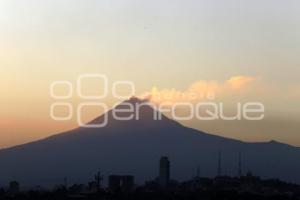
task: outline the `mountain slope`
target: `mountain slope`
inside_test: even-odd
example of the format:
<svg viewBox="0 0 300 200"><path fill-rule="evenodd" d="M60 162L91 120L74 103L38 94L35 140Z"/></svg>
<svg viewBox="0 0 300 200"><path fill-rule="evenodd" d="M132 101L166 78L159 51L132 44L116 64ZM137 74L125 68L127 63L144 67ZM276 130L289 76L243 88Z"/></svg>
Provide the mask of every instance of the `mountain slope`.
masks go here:
<svg viewBox="0 0 300 200"><path fill-rule="evenodd" d="M140 120L121 121L113 119L112 110L107 113L108 125L102 128L80 128L38 141L0 151L0 185L16 179L25 185L52 185L62 183L65 176L72 182L86 182L90 180L95 172L100 168L105 175L114 174L130 174L135 175L138 182L155 178L158 173L158 159L163 155L169 156L171 163L171 177L180 180L191 178L195 173L195 168L200 165L203 176L215 176L217 169L217 151L222 150L222 170L225 175L237 175L238 159L238 152L242 153L244 171L250 169L256 174L269 178L274 177L300 183L300 175L297 171L300 167L300 149L273 141L264 143L248 143L216 136L185 127L174 121L163 116L161 120L153 120L153 113L157 112L149 106L143 106L140 110ZM131 104L135 108L144 102L133 98L120 104L119 108ZM101 116L90 123L101 122L105 116Z"/></svg>

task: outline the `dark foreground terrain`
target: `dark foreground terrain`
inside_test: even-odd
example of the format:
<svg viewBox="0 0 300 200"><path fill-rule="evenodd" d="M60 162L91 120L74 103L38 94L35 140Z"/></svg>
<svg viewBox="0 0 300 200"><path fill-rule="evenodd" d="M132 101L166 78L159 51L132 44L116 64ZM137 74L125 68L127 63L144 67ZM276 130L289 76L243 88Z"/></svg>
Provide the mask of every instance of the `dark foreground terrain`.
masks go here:
<svg viewBox="0 0 300 200"><path fill-rule="evenodd" d="M276 179L268 180L264 180L250 174L246 174L248 175L237 178L222 176L212 178L204 178L196 177L188 181L179 183L175 181L171 181L167 187L162 188L157 182L157 180L147 182L142 186L119 185L118 187L110 186L105 189L95 182L91 182L87 185L83 184L75 184L69 187L63 186L58 186L51 190L45 190L41 188L37 188L25 191L19 191L19 186L16 182L12 182L9 187L0 189L0 199L12 199L16 200L20 199L25 200L53 200L76 199L92 199L115 200L188 200L186 199L194 200L198 199L209 200L217 200L221 199L240 200L296 200L300 199L300 187L299 185L287 183Z"/></svg>

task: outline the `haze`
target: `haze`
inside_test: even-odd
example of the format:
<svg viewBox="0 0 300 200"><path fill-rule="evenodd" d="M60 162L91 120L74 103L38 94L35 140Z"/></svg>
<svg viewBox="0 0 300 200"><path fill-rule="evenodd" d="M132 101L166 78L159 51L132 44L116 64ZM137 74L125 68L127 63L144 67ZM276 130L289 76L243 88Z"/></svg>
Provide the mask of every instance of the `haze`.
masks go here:
<svg viewBox="0 0 300 200"><path fill-rule="evenodd" d="M230 0L222 1L212 0L174 0L170 1L158 0L147 1L127 0L80 1L76 0L29 0L25 1L9 0L0 0L0 89L1 93L0 106L0 148L7 147L38 139L76 127L75 119L65 122L53 121L49 115L49 108L53 100L49 94L49 85L56 80L67 80L75 83L78 76L85 73L97 73L106 74L112 82L116 80L129 80L135 83L137 95L149 92L155 87L159 92L167 92L173 89L183 93L193 86L202 83L216 83L221 89L217 94L219 99L232 105L239 100L263 102L266 108L266 118L258 122L238 121L227 122L221 121L201 122L193 120L183 123L192 127L224 136L249 141L276 140L294 145L300 146L299 125L300 119L299 115L300 85L299 81L300 67L300 15L299 10L300 2L296 0L254 0L250 1ZM102 113L94 110L86 114L86 119L91 119ZM240 86L238 77L245 77L252 80ZM111 97L104 100L111 106L117 101ZM75 97L69 100L76 104L82 100ZM90 85L91 89L97 89L97 83ZM235 87L227 89L228 83Z"/></svg>

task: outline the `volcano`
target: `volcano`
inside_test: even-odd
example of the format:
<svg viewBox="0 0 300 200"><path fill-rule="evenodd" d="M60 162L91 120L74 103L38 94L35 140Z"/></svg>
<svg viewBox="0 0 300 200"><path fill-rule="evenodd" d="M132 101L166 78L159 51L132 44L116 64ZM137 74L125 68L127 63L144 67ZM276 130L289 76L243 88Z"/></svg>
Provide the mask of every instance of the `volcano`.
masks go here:
<svg viewBox="0 0 300 200"><path fill-rule="evenodd" d="M249 169L254 174L266 178L279 178L286 181L300 183L300 148L274 141L254 143L249 143L205 133L185 126L162 115L161 120L155 120L152 114L159 112L147 105L139 108L139 120L133 119L125 121L116 120L113 116L113 109L87 124L94 124L107 118L107 126L99 128L86 128L82 127L37 141L5 149L0 150L0 184L6 184L10 181L17 180L23 185L32 186L36 185L49 186L62 183L66 176L71 183L86 183L92 180L95 173L100 169L106 178L109 174L129 174L134 176L138 183L156 178L158 174L158 161L161 156L168 156L171 162L171 179L184 180L192 178L196 173L197 166L201 167L201 176L211 177L217 175L218 161L218 152L222 151L221 169L223 175L237 176L238 172L238 155L242 154L242 169L244 173ZM136 98L132 98L118 105L117 109L131 104L134 108L145 102Z"/></svg>

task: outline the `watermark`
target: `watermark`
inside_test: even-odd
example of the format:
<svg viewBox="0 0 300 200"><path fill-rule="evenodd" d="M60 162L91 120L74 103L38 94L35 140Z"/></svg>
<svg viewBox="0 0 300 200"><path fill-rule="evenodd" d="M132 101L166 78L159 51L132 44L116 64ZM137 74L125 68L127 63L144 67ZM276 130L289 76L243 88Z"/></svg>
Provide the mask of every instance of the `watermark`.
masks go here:
<svg viewBox="0 0 300 200"><path fill-rule="evenodd" d="M99 128L104 127L109 123L109 119L120 121L139 120L143 117L143 108L152 111L151 116L153 120L162 120L164 115L166 115L177 121L185 121L194 119L201 120L223 120L227 121L238 120L250 120L252 121L264 119L265 106L260 102L248 102L244 103L238 102L234 107L235 112L230 115L225 113L224 103L220 102L214 102L215 94L207 93L207 101L203 100L204 94L187 94L193 97L188 99L197 100L197 96L202 98L199 102L181 101L177 102L171 101L156 102L151 100L151 96L145 100L141 100L133 97L133 101L128 100L136 94L135 85L132 81L124 80L119 80L109 84L109 80L107 76L103 74L83 74L77 77L75 85L69 81L61 80L52 82L50 86L50 97L55 100L50 107L50 116L53 120L60 121L72 120L75 116L77 122L80 127L91 128ZM105 114L110 108L103 102L109 96L122 103L117 103L111 111L111 116L104 114L100 120L89 123L84 123L83 116L85 108L94 108L101 109ZM99 81L99 88L96 89L97 94L90 94L85 90L90 86L85 84L92 80ZM69 101L74 97L88 102L79 103L76 107ZM155 95L155 99L167 99L159 95L165 95L157 92L151 95ZM169 94L168 99L178 99L178 93L174 92L173 96ZM67 111L63 114L57 114L56 111L63 108ZM59 94L58 88L65 88L64 94ZM124 88L128 88L126 94L120 93Z"/></svg>

